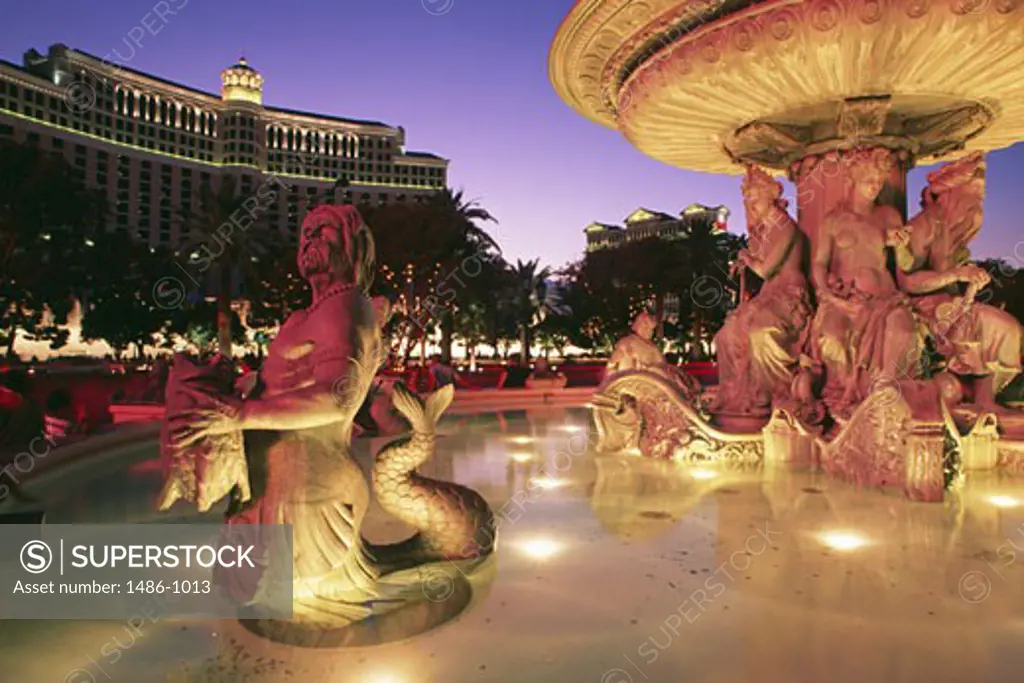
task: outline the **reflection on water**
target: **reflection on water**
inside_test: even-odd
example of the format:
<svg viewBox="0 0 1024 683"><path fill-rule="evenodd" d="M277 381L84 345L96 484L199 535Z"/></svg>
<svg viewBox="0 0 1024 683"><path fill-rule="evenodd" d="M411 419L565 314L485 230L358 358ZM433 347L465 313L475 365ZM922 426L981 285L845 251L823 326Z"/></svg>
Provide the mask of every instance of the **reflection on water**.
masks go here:
<svg viewBox="0 0 1024 683"><path fill-rule="evenodd" d="M808 472L686 465L592 454L578 431L587 421L583 411L561 410L445 419L437 458L422 471L480 490L501 517L498 549L486 577L434 581L435 592L417 609L363 625L319 649L288 649L252 634L237 622L162 622L150 625L113 663L101 651L119 624L80 622L0 622L0 651L5 681L60 681L78 668L110 683L214 683L300 681L335 683L394 683L443 681L596 683L687 680L702 683L765 681L850 683L866 681L1018 681L1024 666L1024 513L1022 480L992 475L973 477L944 504L913 503L897 495L860 489ZM118 470L52 480L40 494L63 522L150 519L160 476L142 463L156 451L127 456ZM410 531L371 507L365 531L375 543L400 539ZM356 454L365 468L385 440L361 441Z"/></svg>
<svg viewBox="0 0 1024 683"><path fill-rule="evenodd" d="M740 466L724 464L699 466L644 458L597 455L593 460L597 475L590 487L591 506L602 527L617 537L636 540L653 539L669 531L711 493L757 477L757 468L746 465Z"/></svg>

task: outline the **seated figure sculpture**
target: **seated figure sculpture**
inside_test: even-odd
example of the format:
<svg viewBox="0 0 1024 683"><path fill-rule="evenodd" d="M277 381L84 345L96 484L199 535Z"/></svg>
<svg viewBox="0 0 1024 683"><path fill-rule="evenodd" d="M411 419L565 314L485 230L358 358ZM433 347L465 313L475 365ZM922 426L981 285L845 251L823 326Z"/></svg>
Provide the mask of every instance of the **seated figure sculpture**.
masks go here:
<svg viewBox="0 0 1024 683"><path fill-rule="evenodd" d="M384 448L374 466L374 490L384 508L420 531L416 536L393 546L371 546L359 533L370 501L370 487L349 451L354 418L366 396L382 358L381 329L387 314L386 302L365 295L374 269L374 247L371 233L354 207L327 205L309 212L302 225L298 257L300 272L313 288L313 304L287 318L270 347L262 372L262 391L240 402L223 400L178 416L170 431L174 447L183 448L230 433L244 432L252 499L234 495L226 519L228 525L291 524L294 542L292 573L294 583L293 620L267 629L313 629L314 633L339 629L423 596L414 568L442 560L480 561L493 551L493 516L478 494L459 486L417 475L414 470L434 453L434 423L451 399L451 389L423 404L406 392L397 391L395 405L412 424L414 436L405 448ZM382 592L382 576L394 571L409 583Z"/></svg>
<svg viewBox="0 0 1024 683"><path fill-rule="evenodd" d="M700 388L694 379L674 366L669 365L661 351L652 341L657 324L653 316L646 312L641 312L636 318L632 326L632 332L618 341L606 366L605 377L607 379L620 372L632 370L641 370L660 375L679 388L682 393L688 397L695 397Z"/></svg>
<svg viewBox="0 0 1024 683"><path fill-rule="evenodd" d="M912 380L920 377L923 342L909 299L898 287L887 263L890 248L895 249L900 267L909 266L909 235L898 212L891 207L878 205L877 200L890 175L892 163L890 153L883 149L851 151L843 162L848 167L846 197L825 219L819 229L812 259L812 279L818 303L812 329L812 346L826 373L825 400L834 415L845 415L876 388L905 379Z"/></svg>
<svg viewBox="0 0 1024 683"><path fill-rule="evenodd" d="M656 457L672 457L676 437L663 438L662 433L667 429L674 432L662 417L674 415L678 410L698 410L701 390L696 380L668 362L652 340L656 325L655 318L643 311L634 321L633 332L618 342L606 367L605 377L591 401L592 414L597 432L596 450L612 452L639 448Z"/></svg>
<svg viewBox="0 0 1024 683"><path fill-rule="evenodd" d="M1009 412L997 404L997 396L1021 371L1021 347L1023 330L1020 323L1009 313L975 300L975 295L992 279L985 270L969 263L968 243L979 233L982 224L984 193L984 158L979 152L953 162L928 175L929 184L923 191L921 212L908 223L913 264L899 273L901 286L912 295L915 309L927 325L937 351L946 358L947 369L953 374L973 381L974 404L981 410L1001 414ZM961 294L959 285L964 285L966 290Z"/></svg>
<svg viewBox="0 0 1024 683"><path fill-rule="evenodd" d="M808 286L802 269L807 250L807 239L787 211L781 184L756 167L748 166L743 186L744 201L748 222L749 248L741 251L733 267L734 271L749 268L766 281L756 298L744 302L732 312L715 338L719 371L719 390L710 411L724 427L728 416L743 415L767 418L774 403L789 399L799 360L805 344L811 313Z"/></svg>

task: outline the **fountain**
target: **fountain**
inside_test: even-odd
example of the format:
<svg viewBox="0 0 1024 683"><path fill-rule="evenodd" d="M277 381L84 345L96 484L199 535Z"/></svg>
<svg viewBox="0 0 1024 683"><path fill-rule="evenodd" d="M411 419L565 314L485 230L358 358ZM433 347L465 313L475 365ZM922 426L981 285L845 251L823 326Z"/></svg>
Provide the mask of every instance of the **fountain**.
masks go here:
<svg viewBox="0 0 1024 683"><path fill-rule="evenodd" d="M658 368L613 371L591 403L603 450L636 448L645 456L679 460L762 459L769 464L807 464L861 485L897 487L914 500L938 501L967 471L999 468L1016 472L1024 461L1024 415L999 403L999 393L1021 372L1021 323L974 298L992 277L968 261L968 245L981 228L986 152L1024 140L1024 35L1020 0L783 0L747 1L595 0L575 4L554 39L549 58L550 78L559 96L588 119L622 132L642 153L675 166L710 173L741 174L751 244L738 256L735 271L752 270L767 282L758 297L737 307L716 339L722 383L710 407L669 385ZM919 211L907 220L906 174L916 163L949 161L929 176ZM786 175L797 187L797 219L790 215L775 175Z"/></svg>

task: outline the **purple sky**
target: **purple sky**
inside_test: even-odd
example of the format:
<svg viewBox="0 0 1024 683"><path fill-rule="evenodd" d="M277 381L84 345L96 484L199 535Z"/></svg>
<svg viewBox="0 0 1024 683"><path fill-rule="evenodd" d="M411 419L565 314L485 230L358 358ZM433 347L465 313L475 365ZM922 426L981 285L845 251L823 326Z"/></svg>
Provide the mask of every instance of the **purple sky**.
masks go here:
<svg viewBox="0 0 1024 683"><path fill-rule="evenodd" d="M537 257L555 266L580 256L584 245L583 227L591 221L618 223L638 205L675 214L693 202L727 205L733 212L732 231L742 228L739 180L678 170L651 159L632 148L618 133L593 124L574 112L556 96L547 79L547 54L553 35L573 0L297 0L267 3L238 0L168 0L169 7L181 9L163 25L152 14L145 21L157 35L146 34L127 66L213 92L219 91L219 71L243 54L266 78L265 101L269 104L327 114L379 120L406 128L409 148L434 152L451 160L450 184L477 199L501 221L494 232L509 259ZM18 63L27 48L43 50L57 41L103 57L115 50L128 58L125 36L142 22L157 0L104 0L100 2L34 0L6 6L0 28L0 57ZM973 249L977 255L1011 258L1020 234L1020 183L1024 173L1024 145L989 155L987 222ZM912 174L910 197L918 197L925 173L919 169Z"/></svg>

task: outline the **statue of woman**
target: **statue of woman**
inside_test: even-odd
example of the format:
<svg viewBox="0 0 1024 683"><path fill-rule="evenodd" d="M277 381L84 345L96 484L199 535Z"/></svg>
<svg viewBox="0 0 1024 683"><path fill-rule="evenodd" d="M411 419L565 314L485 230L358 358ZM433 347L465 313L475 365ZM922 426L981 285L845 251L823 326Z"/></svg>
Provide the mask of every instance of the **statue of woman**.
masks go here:
<svg viewBox="0 0 1024 683"><path fill-rule="evenodd" d="M974 300L975 294L991 280L990 276L984 269L969 263L968 243L980 232L983 214L985 164L981 153L974 153L928 175L929 185L923 192L921 212L909 222L913 266L899 274L902 287L913 296L914 307L927 324L938 351L946 357L948 371L957 375L975 378L974 403L984 410L1003 413L996 400L997 396L1021 371L1021 345L1024 332L1019 322L1007 312ZM962 295L960 285L967 287Z"/></svg>
<svg viewBox="0 0 1024 683"><path fill-rule="evenodd" d="M741 303L731 314L715 338L719 375L719 389L712 412L768 414L775 397L787 397L793 378L793 370L803 348L811 312L808 288L802 269L807 248L805 236L787 212L787 202L782 197L782 185L760 169L748 165L743 187L744 202L748 221L749 248L741 251L733 267L734 272L749 268L766 281L755 299Z"/></svg>
<svg viewBox="0 0 1024 683"><path fill-rule="evenodd" d="M902 217L892 207L877 205L877 199L891 173L891 158L888 150L876 149L851 151L844 160L847 176L847 193L844 199L824 220L812 256L812 279L819 304L813 325L815 351L826 370L825 400L833 409L845 412L867 396L878 382L890 382L919 377L922 340L909 300L899 289L888 267L889 248L895 249L897 261L902 268L910 264L909 233L903 227Z"/></svg>

